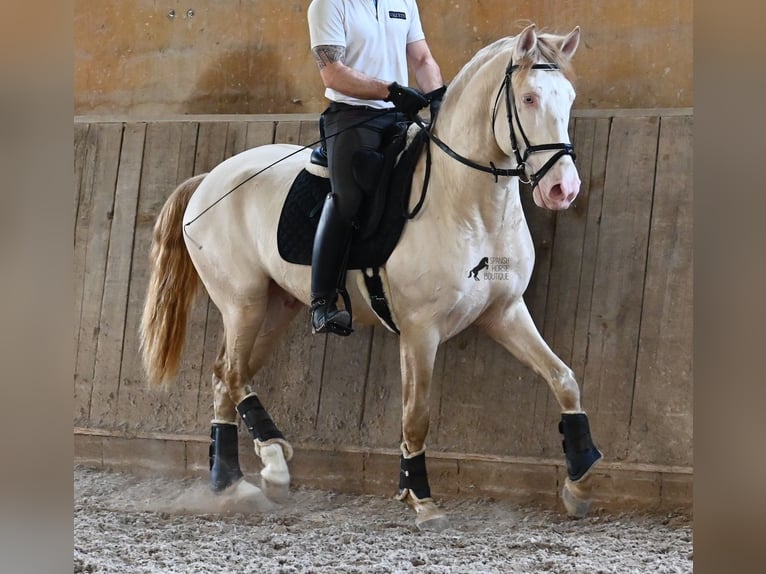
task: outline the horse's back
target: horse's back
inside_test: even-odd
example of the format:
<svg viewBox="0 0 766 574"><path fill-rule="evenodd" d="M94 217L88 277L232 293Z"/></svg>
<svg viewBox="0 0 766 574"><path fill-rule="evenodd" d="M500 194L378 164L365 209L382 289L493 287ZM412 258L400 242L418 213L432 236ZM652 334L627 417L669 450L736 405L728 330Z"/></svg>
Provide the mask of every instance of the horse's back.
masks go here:
<svg viewBox="0 0 766 574"><path fill-rule="evenodd" d="M190 201L185 220L187 221L224 195L229 194L218 203L232 202L237 203L238 188L248 187L265 188L278 188L279 184L293 179L311 152L299 146L288 144L270 144L245 150L223 161L210 171Z"/></svg>

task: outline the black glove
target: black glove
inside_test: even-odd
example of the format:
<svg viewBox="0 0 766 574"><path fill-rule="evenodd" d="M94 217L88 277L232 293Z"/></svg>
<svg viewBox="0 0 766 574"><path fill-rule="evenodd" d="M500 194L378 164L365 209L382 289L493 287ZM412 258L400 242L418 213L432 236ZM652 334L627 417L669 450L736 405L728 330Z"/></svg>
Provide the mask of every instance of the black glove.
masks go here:
<svg viewBox="0 0 766 574"><path fill-rule="evenodd" d="M440 109L443 98L447 88L445 84L439 88L428 93L424 95L430 102L430 113L431 117L430 121L432 125L433 124Z"/></svg>
<svg viewBox="0 0 766 574"><path fill-rule="evenodd" d="M417 112L430 103L423 94L417 89L406 86L401 86L396 81L388 86L389 90L389 94L384 101L389 101L393 103L396 109L409 117L414 117Z"/></svg>

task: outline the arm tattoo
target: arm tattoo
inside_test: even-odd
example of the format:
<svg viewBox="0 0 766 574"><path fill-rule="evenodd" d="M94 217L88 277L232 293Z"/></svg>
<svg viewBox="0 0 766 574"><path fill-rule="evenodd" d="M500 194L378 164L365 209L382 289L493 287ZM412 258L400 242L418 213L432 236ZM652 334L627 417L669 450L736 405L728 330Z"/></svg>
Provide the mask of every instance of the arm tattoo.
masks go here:
<svg viewBox="0 0 766 574"><path fill-rule="evenodd" d="M338 61L343 62L345 57L345 49L343 46L331 45L322 45L314 47L312 51L317 64L320 70L329 64L331 64Z"/></svg>

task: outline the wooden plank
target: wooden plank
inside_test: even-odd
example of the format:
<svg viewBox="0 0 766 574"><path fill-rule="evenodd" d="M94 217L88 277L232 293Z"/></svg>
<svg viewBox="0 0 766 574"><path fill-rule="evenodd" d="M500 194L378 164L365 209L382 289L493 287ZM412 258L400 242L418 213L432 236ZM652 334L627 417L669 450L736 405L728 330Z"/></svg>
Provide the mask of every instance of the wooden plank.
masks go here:
<svg viewBox="0 0 766 574"><path fill-rule="evenodd" d="M431 445L442 451L465 451L513 455L526 454L539 438L531 425L534 394L530 392L539 381L532 371L517 360L502 347L489 339L475 328L470 328L445 344L440 352L444 363L439 364L438 377L441 383L439 414L436 436L439 440Z"/></svg>
<svg viewBox="0 0 766 574"><path fill-rule="evenodd" d="M301 145L312 147L318 147L320 140L319 121L300 121L300 128L298 143Z"/></svg>
<svg viewBox="0 0 766 574"><path fill-rule="evenodd" d="M224 159L228 158L248 149L248 144L247 140L249 123L244 122L229 122L228 124Z"/></svg>
<svg viewBox="0 0 766 574"><path fill-rule="evenodd" d="M326 336L312 335L308 321L308 313L300 312L274 350L270 359L254 379L253 387L275 422L290 442L312 441L316 439L317 419L322 383L322 373Z"/></svg>
<svg viewBox="0 0 766 574"><path fill-rule="evenodd" d="M298 144L300 137L300 133L301 123L298 121L280 121L276 123L274 139L274 143L279 143Z"/></svg>
<svg viewBox="0 0 766 574"><path fill-rule="evenodd" d="M352 337L343 338L324 336L326 340L325 354L321 380L321 395L318 407L316 432L318 439L330 442L339 441L343 444L358 444L360 440L360 422L362 418L363 400L371 352L374 328L365 326L355 326L355 331Z"/></svg>
<svg viewBox="0 0 766 574"><path fill-rule="evenodd" d="M164 123L191 122L199 123L229 121L264 122L289 121L317 121L319 113L291 113L289 114L169 114L158 117L154 115L143 116L139 114L126 115L122 114L98 114L79 115L74 117L74 123L93 123L138 121L154 123ZM613 112L619 110L607 110Z"/></svg>
<svg viewBox="0 0 766 574"><path fill-rule="evenodd" d="M693 107L678 107L676 108L626 108L604 109L578 108L572 110L571 116L575 118L605 118L644 117L651 116L662 117L689 116L693 115Z"/></svg>
<svg viewBox="0 0 766 574"><path fill-rule="evenodd" d="M363 399L364 403L360 432L362 444L372 447L381 447L396 448L401 440L402 395L399 344L399 337L382 327L376 326L374 330L367 383ZM436 409L431 417L434 421L439 414ZM432 434L436 434L432 426Z"/></svg>
<svg viewBox="0 0 766 574"><path fill-rule="evenodd" d="M630 429L630 460L659 460L667 464L692 464L692 445L693 273L693 161L693 120L688 117L661 118L652 221L636 374L636 381Z"/></svg>
<svg viewBox="0 0 766 574"><path fill-rule="evenodd" d="M582 391L581 396L583 408L587 411L589 407L587 392L583 384L589 344L589 328L598 250L599 238L611 125L611 119L597 119L592 122L577 119L575 136L583 145L578 144L578 168L581 179L581 193L587 203L586 223L582 247L580 278L576 311L575 328L570 366L575 373ZM589 133L592 127L592 138ZM585 142L591 142L590 147Z"/></svg>
<svg viewBox="0 0 766 574"><path fill-rule="evenodd" d="M592 267L589 271L590 283L582 281L583 269L588 265L589 255L584 249L588 229L593 234L591 199L597 204L593 206L600 215L600 204L603 193L603 168L606 162L608 132L608 120L577 119L573 130L572 141L577 152L577 165L581 180L581 191L574 203L567 211L556 213L555 237L553 242L550 280L548 286L544 326L542 333L552 350L575 371L576 378L581 381L582 371L577 371L573 363L576 334L577 310L583 303L583 288L588 289L588 296L592 287ZM536 451L542 456L555 457L562 456L557 424L560 419L560 406L547 384L535 386L535 425L541 437ZM591 173L595 166L598 174Z"/></svg>
<svg viewBox="0 0 766 574"><path fill-rule="evenodd" d="M82 297L75 369L74 399L75 403L75 421L79 424L89 419L91 393L94 382L94 370L100 327L100 319L111 224L114 205L114 198L122 137L122 124L102 124L91 128L94 138L95 151L89 160L95 162L88 192L91 197L87 217L87 239L77 247L84 249Z"/></svg>
<svg viewBox="0 0 766 574"><path fill-rule="evenodd" d="M74 171L75 177L74 210L74 220L77 221L78 217L78 209L80 201L80 191L82 187L83 175L85 170L88 142L88 135L90 124L75 124L74 129Z"/></svg>
<svg viewBox="0 0 766 574"><path fill-rule="evenodd" d="M220 122L222 123L208 123L200 124L199 126L194 164L194 174L208 173L225 159L225 154L228 137L228 123Z"/></svg>
<svg viewBox="0 0 766 574"><path fill-rule="evenodd" d="M592 424L597 443L611 460L625 460L628 447L628 428L635 378L636 359L646 261L659 121L657 117L615 118L612 123L591 308L588 354L583 383L587 392Z"/></svg>
<svg viewBox="0 0 766 574"><path fill-rule="evenodd" d="M93 192L93 180L96 164L95 158L97 139L97 132L95 128L91 131L88 125L85 130L81 130L76 134L80 139L76 141L75 171L78 177L77 183L78 187L76 192L77 204L74 233L74 254L73 261L75 310L75 322L74 338L76 346L79 339L85 279L85 260L88 231L91 215L91 207Z"/></svg>
<svg viewBox="0 0 766 574"><path fill-rule="evenodd" d="M134 236L134 242L122 367L118 392L118 402L113 424L119 422L128 430L152 430L167 429L180 430L175 412L178 405L172 404L171 400L173 391L148 389L140 359L138 331L145 296L149 273L148 257L154 223L167 198L175 187L193 174L194 149L186 144L190 141L196 141L197 124L191 123L180 123L172 124L150 123L147 127Z"/></svg>
<svg viewBox="0 0 766 574"><path fill-rule="evenodd" d="M137 204L146 127L142 122L124 125L123 141L117 178L113 217L108 245L108 255L104 287L103 302L100 319L100 329L94 371L95 384L91 394L90 425L107 426L112 423L119 384L128 297L133 246L133 235Z"/></svg>
<svg viewBox="0 0 766 574"><path fill-rule="evenodd" d="M167 123L194 121L198 123L228 121L264 122L279 121L317 121L319 113L295 113L293 114L167 114L159 118L155 116L143 116L135 114L98 114L78 115L74 116L74 124L138 122ZM616 117L637 117L656 116L660 117L681 116L692 116L694 112L694 107L678 107L672 108L574 108L571 112L571 118L599 118L608 119Z"/></svg>
<svg viewBox="0 0 766 574"><path fill-rule="evenodd" d="M275 122L271 121L255 121L249 123L247 128L246 149L248 149L262 145L270 144L275 142Z"/></svg>

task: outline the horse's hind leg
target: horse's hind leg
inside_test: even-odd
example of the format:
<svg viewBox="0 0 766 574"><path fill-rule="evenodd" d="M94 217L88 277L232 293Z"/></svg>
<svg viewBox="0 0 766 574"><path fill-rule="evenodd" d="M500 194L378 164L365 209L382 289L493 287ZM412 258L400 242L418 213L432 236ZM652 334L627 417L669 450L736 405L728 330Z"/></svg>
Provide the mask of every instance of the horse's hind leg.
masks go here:
<svg viewBox="0 0 766 574"><path fill-rule="evenodd" d="M288 457L292 450L249 385L253 372L250 367L250 362L261 327L265 323L269 302L268 279L264 278L261 284L255 284L245 293L230 294L226 297L211 296L222 313L225 337L224 345L225 351L217 362L213 379L214 387L215 422L232 423L236 418L235 411L242 418L255 442L256 453L263 457L260 447L276 444L275 448L268 451L278 451L281 467L281 483L288 484L289 480L283 447ZM210 478L215 481L215 474ZM225 384L225 390L220 382ZM280 441L285 444L279 446Z"/></svg>
<svg viewBox="0 0 766 574"><path fill-rule="evenodd" d="M223 380L224 374L226 345L223 339L213 369L212 382L214 415L211 424L211 443L209 449L209 462L211 487L214 492L221 492L235 484L243 477L239 464L238 455L238 444L237 440L238 430L235 405L229 396L227 386Z"/></svg>
<svg viewBox="0 0 766 574"><path fill-rule="evenodd" d="M500 310L492 309L486 313L479 323L486 332L524 363L545 379L560 405L562 416L558 431L563 434L568 476L562 491L562 499L570 516L582 517L589 511L591 499L591 469L603 456L592 442L587 415L581 409L579 387L572 371L549 347L538 331L523 300L519 299Z"/></svg>
<svg viewBox="0 0 766 574"><path fill-rule="evenodd" d="M224 337L214 364L212 377L214 416L211 422L211 442L209 448L209 462L211 489L216 493L223 495L225 500L236 507L241 502L255 502L260 510L269 508L270 502L264 496L261 490L244 479L239 463L238 450L238 436L237 413L235 404L230 398L227 385L224 381L226 362L226 342Z"/></svg>
<svg viewBox="0 0 766 574"><path fill-rule="evenodd" d="M293 449L273 423L264 409L257 415L261 418L256 421L256 428L252 430L256 452L260 457L264 467L260 473L270 496L278 496L282 493L278 487L289 485L290 477L286 462L292 458ZM283 290L272 281L269 286L269 296L265 316L248 361L248 369L253 377L269 359L278 340L302 306L296 299ZM261 405L256 396L257 404ZM255 396L252 392L249 397Z"/></svg>

